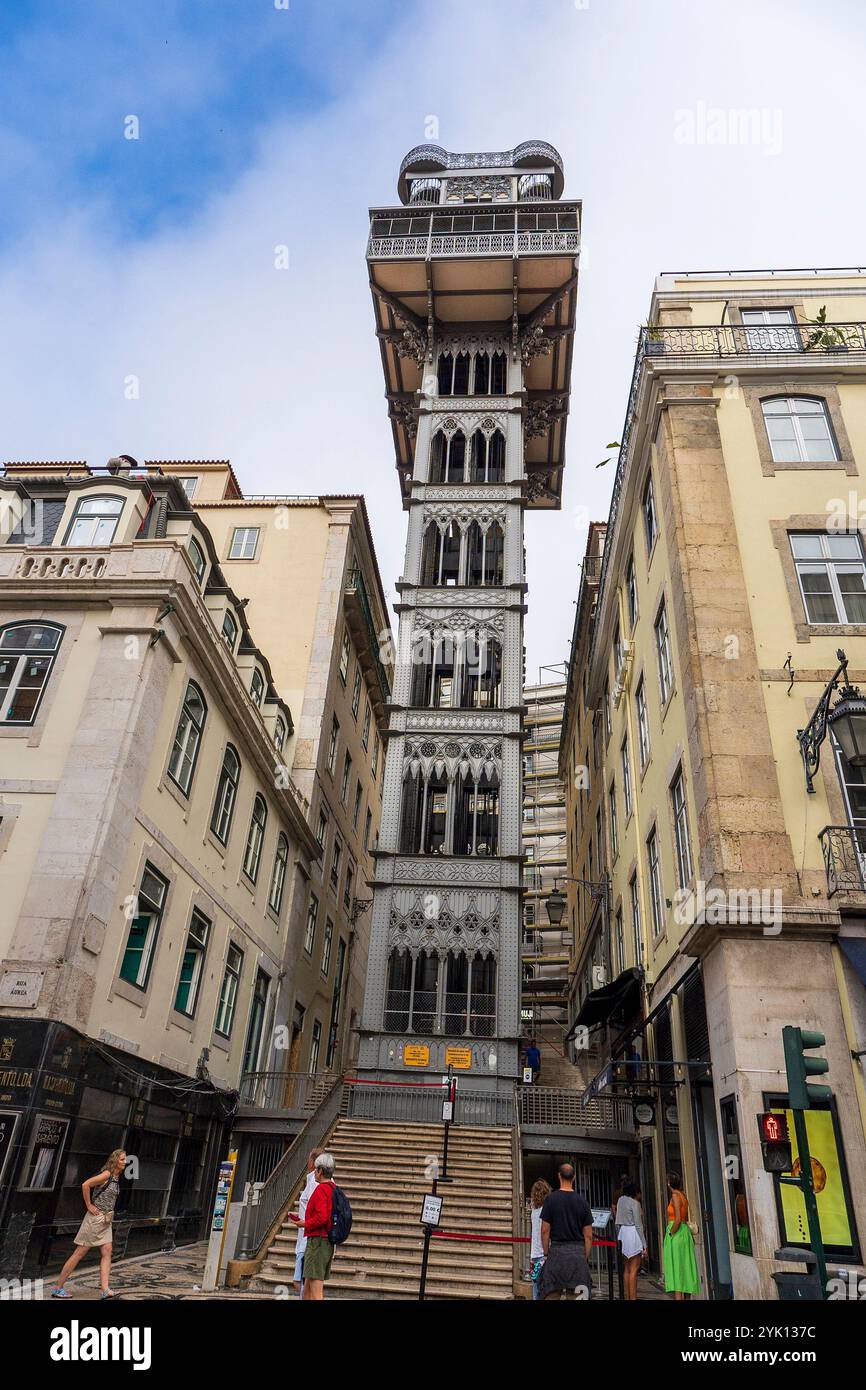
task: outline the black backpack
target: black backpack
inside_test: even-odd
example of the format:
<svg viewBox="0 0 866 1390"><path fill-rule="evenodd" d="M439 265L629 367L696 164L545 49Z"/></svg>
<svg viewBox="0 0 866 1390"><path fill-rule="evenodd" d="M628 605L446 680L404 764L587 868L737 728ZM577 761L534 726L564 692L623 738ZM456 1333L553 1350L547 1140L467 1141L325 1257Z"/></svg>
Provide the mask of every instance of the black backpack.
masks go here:
<svg viewBox="0 0 866 1390"><path fill-rule="evenodd" d="M331 1222L328 1238L332 1245L337 1246L345 1242L350 1234L352 1223L352 1213L351 1206L347 1197L343 1190L333 1183L332 1188L332 1211Z"/></svg>

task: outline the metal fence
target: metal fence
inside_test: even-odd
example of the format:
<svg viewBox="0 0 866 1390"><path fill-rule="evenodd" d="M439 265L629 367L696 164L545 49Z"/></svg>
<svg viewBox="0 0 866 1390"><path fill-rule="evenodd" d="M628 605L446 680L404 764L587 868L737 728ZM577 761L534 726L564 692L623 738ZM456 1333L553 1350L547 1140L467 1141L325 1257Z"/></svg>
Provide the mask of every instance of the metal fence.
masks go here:
<svg viewBox="0 0 866 1390"><path fill-rule="evenodd" d="M347 1117L410 1123L441 1123L444 1088L440 1084L400 1086L391 1084L346 1082L347 1099L345 1112ZM514 1112L511 1094L458 1087L455 1109L455 1126L508 1127L512 1124Z"/></svg>
<svg viewBox="0 0 866 1390"><path fill-rule="evenodd" d="M616 1130L630 1134L634 1129L631 1107L628 1103L608 1097L598 1097L582 1105L582 1092L570 1089L529 1085L516 1087L516 1103L521 1124L526 1125Z"/></svg>
<svg viewBox="0 0 866 1390"><path fill-rule="evenodd" d="M267 1111L286 1110L301 1113L311 1113L326 1096L336 1077L332 1072L301 1073L284 1071L257 1071L243 1074L239 1088L239 1104Z"/></svg>
<svg viewBox="0 0 866 1390"><path fill-rule="evenodd" d="M856 892L866 890L866 826L847 826L825 826L819 834L824 860L829 896L833 896L836 892Z"/></svg>

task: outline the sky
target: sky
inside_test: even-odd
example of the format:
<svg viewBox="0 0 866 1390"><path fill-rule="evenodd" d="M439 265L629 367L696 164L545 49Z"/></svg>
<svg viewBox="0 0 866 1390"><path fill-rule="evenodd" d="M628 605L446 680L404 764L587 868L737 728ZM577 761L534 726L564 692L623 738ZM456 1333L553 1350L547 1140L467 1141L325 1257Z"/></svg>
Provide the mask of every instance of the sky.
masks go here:
<svg viewBox="0 0 866 1390"><path fill-rule="evenodd" d="M106 459L123 452L140 460L230 458L246 493L364 492L388 600L403 566L404 527L364 258L368 206L395 204L398 164L409 148L432 137L451 151L506 149L533 137L552 142L565 160L565 196L583 200L583 238L563 511L527 514L527 677L567 660L588 519L606 519L615 461L597 469L621 431L638 327L645 320L655 276L662 271L866 264L864 29L862 0L727 0L491 0L388 3L384 0L78 0L4 0L0 20L0 459ZM724 127L754 132L748 140L711 141L721 111Z"/></svg>

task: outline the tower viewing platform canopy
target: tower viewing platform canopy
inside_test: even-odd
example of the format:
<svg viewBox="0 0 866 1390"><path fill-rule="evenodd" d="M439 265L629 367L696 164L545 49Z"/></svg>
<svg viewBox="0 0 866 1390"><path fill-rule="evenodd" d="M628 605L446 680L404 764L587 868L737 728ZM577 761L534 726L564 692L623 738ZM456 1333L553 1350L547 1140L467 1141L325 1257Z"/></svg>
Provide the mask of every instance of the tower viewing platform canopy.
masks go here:
<svg viewBox="0 0 866 1390"><path fill-rule="evenodd" d="M412 468L422 386L426 397L437 395L435 344L455 325L479 339L506 339L513 362L522 362L522 403L526 506L557 509L560 505L576 304L581 202L561 199L564 182L562 160L553 145L529 140L508 151L455 155L432 143L416 147L402 160L398 181L399 206L371 208L367 259L402 496L406 506L412 494ZM471 368L455 363L450 394L489 397L498 392L494 368L476 371L474 354ZM474 379L460 380L461 370Z"/></svg>

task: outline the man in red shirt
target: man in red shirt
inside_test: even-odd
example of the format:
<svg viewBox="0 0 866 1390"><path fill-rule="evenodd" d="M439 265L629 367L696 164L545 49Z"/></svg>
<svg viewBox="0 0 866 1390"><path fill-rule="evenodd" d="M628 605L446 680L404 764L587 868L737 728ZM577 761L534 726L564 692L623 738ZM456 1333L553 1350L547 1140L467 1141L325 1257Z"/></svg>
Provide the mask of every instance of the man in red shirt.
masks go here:
<svg viewBox="0 0 866 1390"><path fill-rule="evenodd" d="M314 1171L317 1184L309 1198L303 1221L297 1213L289 1213L289 1220L306 1231L307 1243L304 1258L304 1280L303 1299L321 1301L324 1297L324 1283L329 1276L334 1248L329 1238L333 1205L333 1176L336 1162L330 1153L322 1153L316 1158Z"/></svg>

